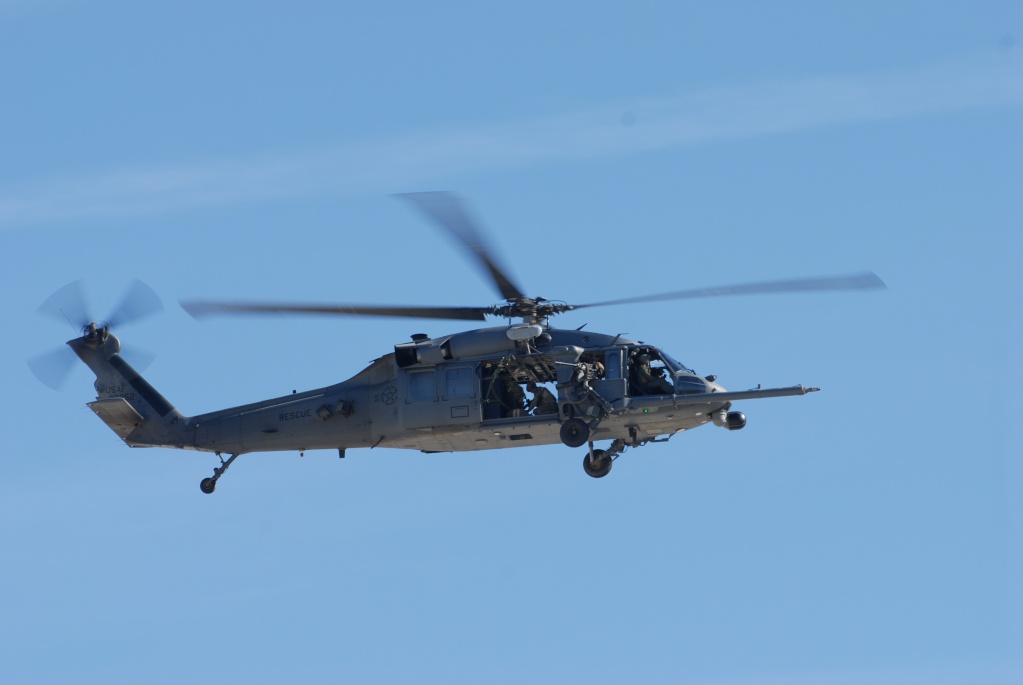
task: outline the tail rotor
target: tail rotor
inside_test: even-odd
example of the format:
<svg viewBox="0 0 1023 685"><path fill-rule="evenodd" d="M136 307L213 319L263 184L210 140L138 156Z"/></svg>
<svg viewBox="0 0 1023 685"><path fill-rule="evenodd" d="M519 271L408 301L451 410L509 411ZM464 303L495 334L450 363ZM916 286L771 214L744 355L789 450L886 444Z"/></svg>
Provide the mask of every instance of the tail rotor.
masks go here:
<svg viewBox="0 0 1023 685"><path fill-rule="evenodd" d="M137 279L130 283L120 301L106 320L98 323L90 315L90 310L81 279L64 286L48 297L37 310L38 314L62 323L69 323L78 335L85 334L89 330L105 332L111 328L133 323L162 312L164 308L154 289ZM29 359L28 366L33 375L47 387L58 390L65 384L76 361L75 354L65 345ZM155 357L153 353L133 349L129 355L138 369L144 369Z"/></svg>

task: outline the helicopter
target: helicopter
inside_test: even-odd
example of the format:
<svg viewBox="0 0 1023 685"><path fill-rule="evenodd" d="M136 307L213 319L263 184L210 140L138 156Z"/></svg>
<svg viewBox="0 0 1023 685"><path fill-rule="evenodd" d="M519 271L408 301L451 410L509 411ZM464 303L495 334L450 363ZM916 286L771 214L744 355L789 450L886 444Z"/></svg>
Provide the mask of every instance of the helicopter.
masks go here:
<svg viewBox="0 0 1023 685"><path fill-rule="evenodd" d="M420 192L399 195L455 240L495 287L503 302L491 306L441 307L340 304L336 305L229 301L181 301L181 306L196 319L215 315L306 314L479 321L495 316L504 324L433 337L416 333L349 379L328 386L193 416L184 415L122 358L120 340L112 331L113 323L144 317L162 307L153 291L138 281L109 323L81 323L81 335L65 343L95 374L96 399L86 405L130 447L161 447L214 453L219 460L212 476L201 479L200 490L209 495L239 455L256 452L334 449L342 459L348 449L386 447L431 453L488 450L561 443L570 448L584 447L583 470L592 478L603 478L623 453L710 423L733 432L744 428L748 419L732 403L744 400L805 395L820 389L801 385L729 391L713 375L701 376L657 346L615 335L551 326L553 316L586 308L745 294L869 289L886 287L873 272L679 291L583 304L527 296L510 276L459 197L447 192ZM53 312L63 294L49 299L40 310Z"/></svg>

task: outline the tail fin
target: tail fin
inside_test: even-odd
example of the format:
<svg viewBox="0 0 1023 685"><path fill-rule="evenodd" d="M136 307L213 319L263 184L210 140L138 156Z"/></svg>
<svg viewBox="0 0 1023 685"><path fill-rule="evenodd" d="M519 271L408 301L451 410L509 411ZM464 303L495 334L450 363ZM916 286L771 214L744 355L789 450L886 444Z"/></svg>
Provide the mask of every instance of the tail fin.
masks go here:
<svg viewBox="0 0 1023 685"><path fill-rule="evenodd" d="M97 400L87 404L102 420L130 446L181 446L185 422L180 412L157 391L133 368L120 356L120 341L105 328L91 324L85 328L83 336L67 343L96 375Z"/></svg>

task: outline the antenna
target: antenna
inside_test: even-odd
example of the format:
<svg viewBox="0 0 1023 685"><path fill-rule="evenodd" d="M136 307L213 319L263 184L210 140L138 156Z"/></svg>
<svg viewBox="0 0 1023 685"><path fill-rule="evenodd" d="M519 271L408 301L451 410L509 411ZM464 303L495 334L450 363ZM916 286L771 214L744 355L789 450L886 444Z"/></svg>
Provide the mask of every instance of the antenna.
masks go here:
<svg viewBox="0 0 1023 685"><path fill-rule="evenodd" d="M60 310L60 312L71 326L75 333L76 334L80 334L81 332L76 325L66 313L62 307Z"/></svg>

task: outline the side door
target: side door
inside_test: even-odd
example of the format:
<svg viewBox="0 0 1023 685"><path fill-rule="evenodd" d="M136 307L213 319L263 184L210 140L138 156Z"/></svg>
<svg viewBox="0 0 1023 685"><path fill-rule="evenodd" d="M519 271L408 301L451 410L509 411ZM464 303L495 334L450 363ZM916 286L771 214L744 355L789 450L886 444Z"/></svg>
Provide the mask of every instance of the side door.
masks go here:
<svg viewBox="0 0 1023 685"><path fill-rule="evenodd" d="M477 364L452 363L439 367L441 387L441 422L450 425L458 425L477 424L481 421L480 378L477 372Z"/></svg>
<svg viewBox="0 0 1023 685"><path fill-rule="evenodd" d="M440 414L440 405L437 386L438 369L434 367L407 369L400 372L402 377L400 386L403 399L401 406L402 426L407 429L431 427L437 425Z"/></svg>
<svg viewBox="0 0 1023 685"><path fill-rule="evenodd" d="M408 429L442 426L478 424L481 420L480 383L476 364L452 363L428 368L413 368L403 370L403 382L402 425Z"/></svg>

